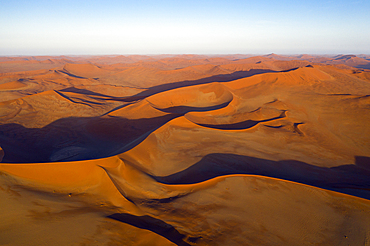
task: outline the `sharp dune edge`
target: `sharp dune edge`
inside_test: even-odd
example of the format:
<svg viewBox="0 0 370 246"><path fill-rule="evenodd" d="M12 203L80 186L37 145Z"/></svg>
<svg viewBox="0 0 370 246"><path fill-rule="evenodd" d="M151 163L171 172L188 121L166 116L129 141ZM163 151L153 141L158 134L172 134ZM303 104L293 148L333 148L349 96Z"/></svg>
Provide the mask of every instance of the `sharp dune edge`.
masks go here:
<svg viewBox="0 0 370 246"><path fill-rule="evenodd" d="M361 245L370 245L370 79L369 60L364 56L347 55L327 57L305 55L295 56L281 56L273 54L264 56L201 56L193 55L163 56L37 57L0 57L0 245Z"/></svg>

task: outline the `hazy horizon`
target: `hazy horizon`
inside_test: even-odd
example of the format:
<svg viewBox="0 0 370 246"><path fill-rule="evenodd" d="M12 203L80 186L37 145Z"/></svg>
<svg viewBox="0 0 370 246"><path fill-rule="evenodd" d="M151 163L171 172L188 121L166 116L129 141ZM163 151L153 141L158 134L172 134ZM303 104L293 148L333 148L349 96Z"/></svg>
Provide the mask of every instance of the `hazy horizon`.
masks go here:
<svg viewBox="0 0 370 246"><path fill-rule="evenodd" d="M370 54L370 32L367 28L370 24L369 18L370 2L364 1L312 1L308 2L282 1L277 2L269 0L254 2L234 0L226 2L220 1L189 1L185 2L161 1L137 1L133 3L124 1L74 1L52 2L39 0L33 1L0 1L1 5L0 56L54 55L90 55L141 54L145 55L168 54L258 54Z"/></svg>
<svg viewBox="0 0 370 246"><path fill-rule="evenodd" d="M274 55L292 57L296 56L305 55L316 56L331 57L343 55L343 56L348 55L353 55L357 56L362 55L370 55L370 51L369 53L324 53L320 54L308 53L277 53L271 52L273 53L259 53L255 54L245 53L222 53L218 54L214 53L205 54L197 53L167 53L147 54L143 53L143 54L134 53L128 54L74 54L43 54L9 55L0 55L0 57L44 57L42 56L49 57L94 57L105 56L109 57L124 56L149 56L147 57L164 56L172 57L179 56L187 56L185 55L194 56L207 56L211 57L234 56L244 56L248 57L261 56L266 56L274 54Z"/></svg>

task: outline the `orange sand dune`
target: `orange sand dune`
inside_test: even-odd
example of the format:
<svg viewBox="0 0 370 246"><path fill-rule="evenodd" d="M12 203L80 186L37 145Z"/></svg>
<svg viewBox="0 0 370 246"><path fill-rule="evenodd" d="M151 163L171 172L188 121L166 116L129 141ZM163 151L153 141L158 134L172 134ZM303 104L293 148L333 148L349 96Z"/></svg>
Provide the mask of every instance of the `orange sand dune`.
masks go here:
<svg viewBox="0 0 370 246"><path fill-rule="evenodd" d="M56 244L85 243L98 242L105 243L112 240L129 245L136 245L144 235L148 236L147 244L156 245L160 242L164 245L209 245L252 244L257 242L261 245L280 244L291 245L311 243L340 244L343 240L356 245L363 244L369 236L369 215L370 203L366 200L316 188L282 180L250 175L240 175L222 176L204 182L186 185L164 185L156 182L145 174L115 158L99 160L58 164L1 165L2 174L1 178L2 186L8 190L0 190L4 198L1 202L12 206L12 211L7 213L1 212L3 225L9 228L17 222L19 217L23 217L22 230L16 235L10 231L0 233L1 240L17 244L37 242L52 242ZM127 225L147 230L136 230L134 239L128 232ZM43 222L38 228L31 227L36 221ZM27 215L25 208L31 209L31 216ZM43 236L44 233L51 233L53 238ZM34 204L23 199L36 200ZM163 236L158 238L154 233Z"/></svg>
<svg viewBox="0 0 370 246"><path fill-rule="evenodd" d="M73 64L67 63L62 70L73 75L82 77L91 78L103 76L109 74L109 71L103 69L97 66L90 64Z"/></svg>
<svg viewBox="0 0 370 246"><path fill-rule="evenodd" d="M179 69L191 66L210 64L215 65L227 64L230 63L230 59L218 57L193 57L195 58L189 57L180 57L176 56L178 57L168 57L157 60L149 61L151 62L144 60L129 65L134 66L143 66L149 68L156 68L164 70L168 70Z"/></svg>
<svg viewBox="0 0 370 246"><path fill-rule="evenodd" d="M100 79L105 83L109 84L116 83L122 85L137 87L146 88L166 83L180 82L181 81L202 79L216 74L220 74L219 70L216 66L212 65L199 65L195 66L172 70L164 70L157 68L147 68L143 66L133 67L124 70L111 76ZM220 73L227 73L226 71Z"/></svg>
<svg viewBox="0 0 370 246"><path fill-rule="evenodd" d="M48 69L57 68L62 66L67 62L69 61L65 60L61 60L49 59L47 60L38 61L36 60L32 60L10 61L0 62L0 73L10 73L28 71L44 69Z"/></svg>
<svg viewBox="0 0 370 246"><path fill-rule="evenodd" d="M207 111L221 107L222 107L232 101L233 95L221 85L217 83L210 84L198 86L192 86L187 88L183 88L175 89L170 91L159 93L150 97L146 99L153 107L166 111L176 112L178 113L184 110L207 110ZM181 95L181 97L177 97L176 95Z"/></svg>
<svg viewBox="0 0 370 246"><path fill-rule="evenodd" d="M33 76L50 73L51 71L47 69L43 69L39 70L25 71L19 72L1 73L0 74L1 75L0 79L0 83L2 84L4 83L13 81L18 79L22 79L29 78Z"/></svg>
<svg viewBox="0 0 370 246"><path fill-rule="evenodd" d="M122 105L122 103L116 101L97 98L94 98L79 94L74 93L51 91L47 91L34 95L28 96L13 100L0 103L0 109L3 113L0 119L0 122L12 123L16 123L26 127L37 127L37 128L45 126L59 119L75 116L85 117L90 116L101 115L110 110Z"/></svg>
<svg viewBox="0 0 370 246"><path fill-rule="evenodd" d="M214 56L201 55L13 57L0 59L0 240L3 245L304 245L366 245L370 243L370 130L370 79L367 56L343 55L328 57L306 55L286 56L272 54L263 56L236 55Z"/></svg>
<svg viewBox="0 0 370 246"><path fill-rule="evenodd" d="M19 81L12 81L14 82L3 83L5 84L0 84L0 90L4 91L7 90L13 90L21 88L24 88L26 85L23 83Z"/></svg>

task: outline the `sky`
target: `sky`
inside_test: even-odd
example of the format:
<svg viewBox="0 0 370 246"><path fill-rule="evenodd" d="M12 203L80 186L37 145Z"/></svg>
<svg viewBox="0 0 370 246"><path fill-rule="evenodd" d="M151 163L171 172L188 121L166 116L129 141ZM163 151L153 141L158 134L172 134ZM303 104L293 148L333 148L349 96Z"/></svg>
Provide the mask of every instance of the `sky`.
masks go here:
<svg viewBox="0 0 370 246"><path fill-rule="evenodd" d="M370 0L349 1L339 0L326 0L297 1L283 0L279 1L267 0L252 1L244 0L189 0L185 1L169 0L135 0L130 1L106 0L63 0L0 0L0 56L13 55L103 55L126 54L270 54L370 54Z"/></svg>

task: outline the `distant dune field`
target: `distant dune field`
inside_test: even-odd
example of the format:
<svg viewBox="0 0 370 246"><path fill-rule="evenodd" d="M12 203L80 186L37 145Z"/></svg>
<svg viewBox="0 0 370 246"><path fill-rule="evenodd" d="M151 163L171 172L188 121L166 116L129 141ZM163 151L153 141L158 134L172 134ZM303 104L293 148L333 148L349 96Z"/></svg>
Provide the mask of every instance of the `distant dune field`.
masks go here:
<svg viewBox="0 0 370 246"><path fill-rule="evenodd" d="M194 55L47 57L0 57L0 245L233 245L370 245L370 56L364 55L313 56L309 55L285 56L272 54L263 56L236 55L214 56Z"/></svg>

